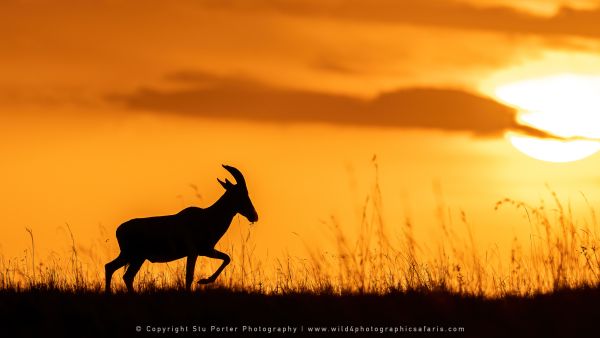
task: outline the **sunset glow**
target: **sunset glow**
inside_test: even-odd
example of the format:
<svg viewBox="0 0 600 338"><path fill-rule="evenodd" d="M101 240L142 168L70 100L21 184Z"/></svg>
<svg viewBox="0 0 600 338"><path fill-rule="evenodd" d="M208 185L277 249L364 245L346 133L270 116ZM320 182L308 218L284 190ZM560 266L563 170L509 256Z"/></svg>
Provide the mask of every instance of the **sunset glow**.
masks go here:
<svg viewBox="0 0 600 338"><path fill-rule="evenodd" d="M276 286L283 261L309 262L319 255L339 258L337 230L347 237L347 247L377 249L386 245L374 236L384 227L385 238L402 242L394 249L402 263L412 249L424 267L446 256L445 267L486 267L479 285L472 279L469 286L491 296L510 293L497 287L512 278L511 255L519 242L526 258L533 229L522 208L557 196L572 203L575 225L589 220L588 208L600 208L600 154L600 9L594 1L440 0L404 1L385 0L225 1L30 1L0 0L0 204L2 224L0 256L38 273L41 262L71 262L73 247L93 278L104 274L104 264L120 253L115 230L129 219L175 214L189 207L207 208L226 191L217 180L233 179L220 165L228 164L242 171L260 220L251 226L246 218L236 215L217 248L235 258L223 274L244 271L249 278L259 276L237 266L240 248L253 248L252 258ZM511 284L511 293L522 295L552 288L545 269L527 285ZM149 277L163 274L176 281L184 260L142 267ZM196 278L207 275L215 259L199 258ZM592 281L595 271L569 274L572 284ZM337 281L354 279L334 274L342 264L332 264L328 272ZM122 287L121 269L115 273L115 289ZM481 255L460 254L447 243ZM514 201L510 208L498 208L498 201ZM403 275L392 281L401 286L409 278ZM453 288L463 287L454 270ZM409 234L416 244L411 248L404 242Z"/></svg>
<svg viewBox="0 0 600 338"><path fill-rule="evenodd" d="M518 117L519 122L548 132L559 137L570 138L585 138L581 140L542 139L516 134L511 134L507 137L515 147L524 153L534 158L552 162L566 162L578 160L589 156L600 150L600 105L600 77L595 77L582 75L564 74L553 76L527 80L502 86L496 90L497 97L508 104L512 105L521 110Z"/></svg>
<svg viewBox="0 0 600 338"><path fill-rule="evenodd" d="M518 134L509 133L507 137L513 146L520 151L529 156L536 159L551 162L569 162L579 160L585 158L594 154L600 150L600 144L595 141L584 141L580 140L574 141L563 141L548 139L543 139L525 136Z"/></svg>

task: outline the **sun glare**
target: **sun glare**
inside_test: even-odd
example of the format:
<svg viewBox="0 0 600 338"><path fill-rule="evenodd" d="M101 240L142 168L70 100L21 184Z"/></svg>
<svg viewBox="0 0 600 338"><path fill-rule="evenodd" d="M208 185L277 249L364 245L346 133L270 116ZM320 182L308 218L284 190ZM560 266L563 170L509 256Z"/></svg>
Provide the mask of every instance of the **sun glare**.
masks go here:
<svg viewBox="0 0 600 338"><path fill-rule="evenodd" d="M569 162L585 158L600 150L600 77L568 74L523 81L502 86L496 89L495 94L500 100L521 110L518 117L519 122L551 133L563 137L578 137L587 138L591 140L577 140L565 141L550 139L541 139L516 133L508 133L507 137L515 148L527 155L536 159L553 162Z"/></svg>

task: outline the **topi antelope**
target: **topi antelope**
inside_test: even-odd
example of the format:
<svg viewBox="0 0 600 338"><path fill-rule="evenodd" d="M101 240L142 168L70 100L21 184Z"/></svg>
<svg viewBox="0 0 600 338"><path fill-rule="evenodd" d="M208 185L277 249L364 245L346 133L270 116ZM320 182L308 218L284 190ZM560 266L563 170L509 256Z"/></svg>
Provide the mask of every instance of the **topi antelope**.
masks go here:
<svg viewBox="0 0 600 338"><path fill-rule="evenodd" d="M230 257L226 254L215 249L216 244L228 229L233 218L238 212L254 224L258 219L258 215L249 197L245 179L239 170L230 166L222 165L235 178L236 184L231 183L227 178L225 182L217 179L226 191L213 205L205 209L196 207L189 207L176 214L172 215L132 219L119 226L116 231L116 235L121 251L118 257L105 265L106 290L109 294L112 275L118 269L128 264L128 266L123 278L128 291L132 292L134 278L146 259L152 262L167 262L182 258L187 256L186 271L186 289L189 290L193 281L195 265L198 255L223 260L221 266L209 277L198 281L199 284L213 283L230 261Z"/></svg>

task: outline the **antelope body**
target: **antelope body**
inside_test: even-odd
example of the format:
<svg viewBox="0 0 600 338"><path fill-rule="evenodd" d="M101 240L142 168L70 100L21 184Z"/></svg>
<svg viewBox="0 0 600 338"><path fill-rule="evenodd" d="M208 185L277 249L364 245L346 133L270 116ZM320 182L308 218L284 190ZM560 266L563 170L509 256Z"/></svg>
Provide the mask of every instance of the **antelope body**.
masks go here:
<svg viewBox="0 0 600 338"><path fill-rule="evenodd" d="M228 180L219 182L227 191L211 206L207 208L189 207L176 214L172 215L132 219L120 225L115 232L121 251L118 257L105 265L106 282L105 289L109 293L112 275L116 270L128 264L128 266L123 278L128 291L133 291L133 280L146 259L152 262L167 262L182 258L187 256L186 271L186 289L190 290L193 279L195 265L198 255L223 260L221 265L210 278L202 279L197 283L204 284L214 282L219 275L230 262L230 257L226 254L215 249L216 244L228 229L234 216L239 213L252 222L258 221L258 215L249 197L245 179L239 170L230 166L222 165L225 169L229 171L235 179L237 184L233 184Z"/></svg>

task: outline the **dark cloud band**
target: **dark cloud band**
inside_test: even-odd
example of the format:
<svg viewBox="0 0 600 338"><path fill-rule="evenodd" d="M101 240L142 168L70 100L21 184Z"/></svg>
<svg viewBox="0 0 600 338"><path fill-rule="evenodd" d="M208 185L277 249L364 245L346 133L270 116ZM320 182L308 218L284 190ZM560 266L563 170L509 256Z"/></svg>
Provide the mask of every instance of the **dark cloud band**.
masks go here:
<svg viewBox="0 0 600 338"><path fill-rule="evenodd" d="M283 0L256 0L250 5L244 0L234 0L225 2L210 0L204 3L212 7L252 11L271 11L291 15L359 21L367 21L443 27L476 30L485 30L498 32L548 35L552 36L567 35L600 39L600 8L592 9L578 9L563 7L554 15L549 17L534 15L511 7L495 6L477 6L454 0L422 0L418 1L372 0L367 2L354 0L333 1L321 0L296 1L292 2Z"/></svg>
<svg viewBox="0 0 600 338"><path fill-rule="evenodd" d="M519 124L516 120L516 110L486 97L456 89L424 88L403 89L385 93L368 100L350 96L272 87L248 79L220 77L183 71L168 78L185 85L187 89L173 90L142 89L130 94L111 95L109 100L123 104L131 109L219 119L231 119L272 123L321 123L342 126L369 126L376 127L432 129L454 132L466 132L479 136L498 136L510 130L537 137L554 138L558 137L537 129Z"/></svg>

